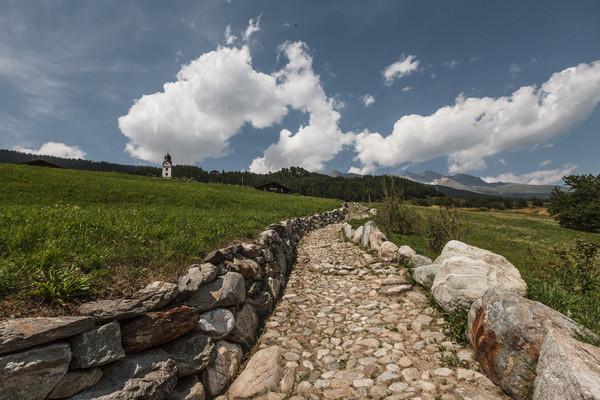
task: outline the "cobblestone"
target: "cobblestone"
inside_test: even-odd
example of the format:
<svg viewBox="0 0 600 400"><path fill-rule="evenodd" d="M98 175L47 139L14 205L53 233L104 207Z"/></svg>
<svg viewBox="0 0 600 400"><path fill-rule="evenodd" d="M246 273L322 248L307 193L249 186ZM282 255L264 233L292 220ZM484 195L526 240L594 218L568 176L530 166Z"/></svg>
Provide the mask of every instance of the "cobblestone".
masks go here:
<svg viewBox="0 0 600 400"><path fill-rule="evenodd" d="M407 284L404 270L393 264L385 263L360 249L357 245L343 239L340 223L313 231L304 237L298 248L298 262L291 273L284 295L266 324L258 345L260 349L275 345L282 347L287 370L295 374L293 382L288 378L285 395L294 400L321 399L410 399L435 400L469 399L475 392L489 400L509 398L478 372L478 364L473 361L472 351L450 341L444 334L441 327L443 321L434 309L427 307L427 295L418 287L396 291L385 288ZM460 367L444 364L441 360L452 357Z"/></svg>

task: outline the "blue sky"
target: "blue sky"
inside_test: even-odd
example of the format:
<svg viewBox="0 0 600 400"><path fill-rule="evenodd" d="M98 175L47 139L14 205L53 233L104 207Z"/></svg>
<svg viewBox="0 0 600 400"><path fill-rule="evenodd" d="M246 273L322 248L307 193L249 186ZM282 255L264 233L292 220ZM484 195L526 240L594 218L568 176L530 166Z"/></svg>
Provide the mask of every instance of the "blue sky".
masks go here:
<svg viewBox="0 0 600 400"><path fill-rule="evenodd" d="M194 1L44 1L0 0L0 148L128 164L159 165L168 148L176 164L195 164L207 169L267 172L294 165L325 173L333 169L371 174L434 171L442 173L469 173L493 180L544 184L559 183L563 174L599 173L600 79L600 2L593 0L545 1L351 1L295 0L284 1L218 0Z"/></svg>

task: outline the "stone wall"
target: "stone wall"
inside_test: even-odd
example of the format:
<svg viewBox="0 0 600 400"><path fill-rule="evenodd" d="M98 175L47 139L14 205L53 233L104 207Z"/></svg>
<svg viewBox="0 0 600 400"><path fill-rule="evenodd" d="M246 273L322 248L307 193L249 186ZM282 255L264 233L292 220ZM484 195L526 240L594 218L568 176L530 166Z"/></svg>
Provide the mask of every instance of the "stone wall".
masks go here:
<svg viewBox="0 0 600 400"><path fill-rule="evenodd" d="M271 225L252 242L234 245L209 253L202 264L191 266L187 274L176 283L155 282L140 291L137 298L97 301L84 304L78 309L80 316L56 318L29 318L5 320L0 326L0 399L121 399L125 398L178 399L201 399L214 397L227 388L230 379L239 366L245 353L253 347L260 324L272 311L285 286L295 255L295 245L304 234L314 229L343 220L347 217L346 207L308 217L290 219Z"/></svg>

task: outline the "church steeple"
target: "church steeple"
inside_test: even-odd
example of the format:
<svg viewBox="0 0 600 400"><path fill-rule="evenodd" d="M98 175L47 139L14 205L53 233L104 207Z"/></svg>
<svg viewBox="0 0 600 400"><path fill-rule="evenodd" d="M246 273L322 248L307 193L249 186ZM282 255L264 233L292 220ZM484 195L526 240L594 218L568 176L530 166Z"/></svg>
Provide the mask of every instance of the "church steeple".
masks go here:
<svg viewBox="0 0 600 400"><path fill-rule="evenodd" d="M172 176L172 163L171 156L168 151L167 152L164 158L163 164L162 177L165 178L170 179Z"/></svg>

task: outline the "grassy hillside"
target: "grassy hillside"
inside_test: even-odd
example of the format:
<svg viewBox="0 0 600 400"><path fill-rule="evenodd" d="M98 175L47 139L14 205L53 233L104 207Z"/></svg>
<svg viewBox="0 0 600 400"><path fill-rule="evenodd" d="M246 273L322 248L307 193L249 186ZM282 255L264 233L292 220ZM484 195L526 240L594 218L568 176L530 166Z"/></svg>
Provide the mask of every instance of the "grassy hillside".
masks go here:
<svg viewBox="0 0 600 400"><path fill-rule="evenodd" d="M130 294L136 289L153 280L172 280L184 273L190 263L199 261L207 251L237 238L250 238L267 225L289 217L302 216L339 207L340 201L328 199L278 195L241 187L149 178L113 173L92 172L0 164L0 316L33 313L48 305L48 299L58 303L71 301L81 293L98 298Z"/></svg>
<svg viewBox="0 0 600 400"><path fill-rule="evenodd" d="M582 255L577 251L572 251L566 261L561 255L561 251L575 246L578 240L600 244L600 235L563 228L551 217L538 215L496 212L476 212L458 211L460 218L467 226L464 242L503 255L518 268L529 287L529 297L560 311L597 332L600 333L600 279L600 255L596 255L595 261L586 262L584 266L576 267L576 258ZM427 255L433 258L438 255L427 248L424 234L426 216L439 213L437 208L412 207L415 214L420 215L421 228L419 233L401 236L393 233L388 235L397 244L407 244L421 254ZM581 288L579 276L588 274L594 282L596 290L585 291Z"/></svg>

